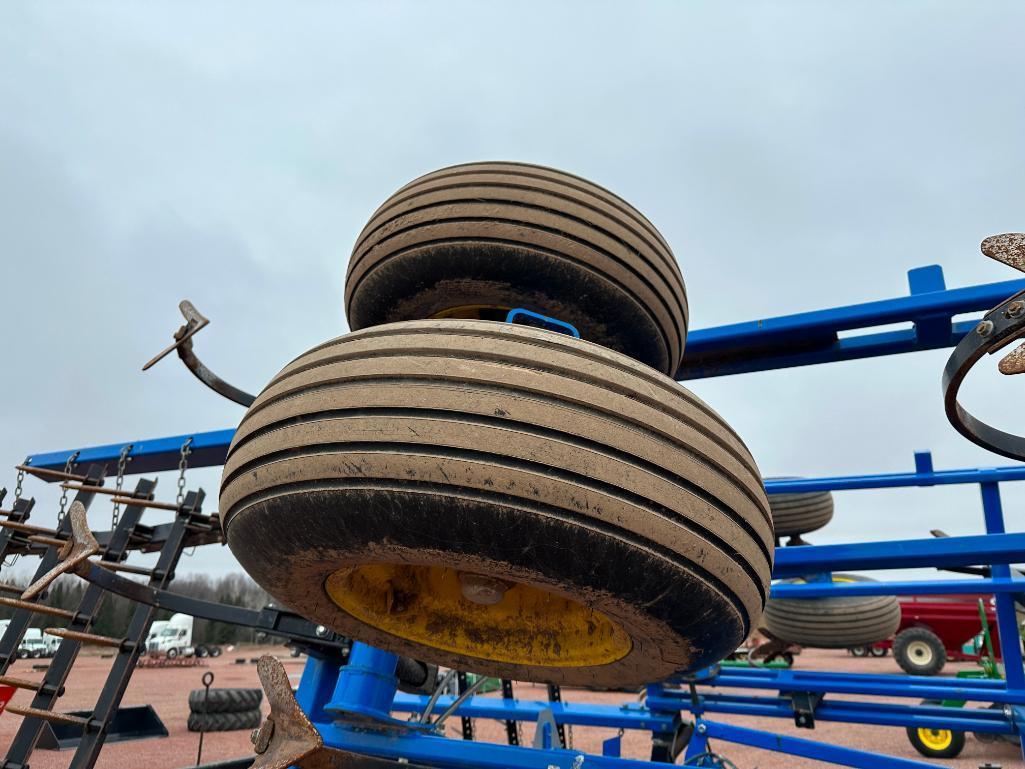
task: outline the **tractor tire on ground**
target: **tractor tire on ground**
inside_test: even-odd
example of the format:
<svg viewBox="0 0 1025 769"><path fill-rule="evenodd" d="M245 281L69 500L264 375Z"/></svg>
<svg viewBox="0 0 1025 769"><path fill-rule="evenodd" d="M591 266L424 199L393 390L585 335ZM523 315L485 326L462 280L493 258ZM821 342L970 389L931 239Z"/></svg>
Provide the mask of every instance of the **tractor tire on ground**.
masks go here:
<svg viewBox="0 0 1025 769"><path fill-rule="evenodd" d="M833 516L834 506L832 494L828 491L818 492L774 494L768 495L775 533L778 538L797 536L817 530L829 523ZM776 478L775 480L796 480L793 478Z"/></svg>
<svg viewBox="0 0 1025 769"><path fill-rule="evenodd" d="M187 727L189 732L221 732L247 730L258 728L262 720L262 715L260 709L255 709L247 711L220 713L211 713L189 712Z"/></svg>
<svg viewBox="0 0 1025 769"><path fill-rule="evenodd" d="M220 688L209 690L208 698L205 689L192 690L189 695L188 700L190 711L196 713L217 713L244 712L259 708L262 701L263 693L260 688Z"/></svg>
<svg viewBox="0 0 1025 769"><path fill-rule="evenodd" d="M910 675L932 676L938 674L945 666L947 655L943 641L929 629L924 627L910 627L900 632L894 640L893 647L894 657L900 667Z"/></svg>
<svg viewBox="0 0 1025 769"><path fill-rule="evenodd" d="M958 756L964 749L966 742L965 732L952 730L906 727L906 733L911 744L921 755L930 758L953 758ZM942 705L941 701L928 699L922 701L921 705Z"/></svg>
<svg viewBox="0 0 1025 769"><path fill-rule="evenodd" d="M619 351L672 376L682 357L687 327L687 301L683 279L672 251L654 226L633 207L609 191L576 176L541 166L506 162L482 162L449 167L423 176L407 184L381 205L357 239L348 267L345 295L346 312L350 328L357 330L397 321L442 318L504 320L507 310L522 307L574 324L584 338Z"/></svg>
<svg viewBox="0 0 1025 769"><path fill-rule="evenodd" d="M392 324L344 336L316 348L289 364L257 398L236 432L223 472L220 502L229 545L248 573L279 602L338 632L414 658L501 678L581 685L637 685L716 662L739 646L761 614L771 569L773 542L768 506L755 463L737 435L706 405L674 381L613 351L554 332L485 321L434 320Z"/></svg>
<svg viewBox="0 0 1025 769"><path fill-rule="evenodd" d="M800 599L770 599L766 605L762 624L776 638L803 646L815 648L849 648L853 646L867 646L890 637L898 628L900 620L899 602L892 596L839 596L835 597ZM834 574L834 582L863 582L872 580L856 575ZM789 584L804 580L787 580Z"/></svg>

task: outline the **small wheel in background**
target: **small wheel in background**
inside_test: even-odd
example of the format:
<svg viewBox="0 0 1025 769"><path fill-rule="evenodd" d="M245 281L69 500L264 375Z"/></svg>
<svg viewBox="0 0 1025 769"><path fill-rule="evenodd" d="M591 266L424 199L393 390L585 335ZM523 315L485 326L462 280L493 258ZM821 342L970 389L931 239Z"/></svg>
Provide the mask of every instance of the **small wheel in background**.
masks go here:
<svg viewBox="0 0 1025 769"><path fill-rule="evenodd" d="M794 598L782 599L770 598L766 605L762 624L775 638L809 648L843 649L874 644L892 636L900 623L900 606L895 596L839 596L799 599ZM858 575L833 574L833 581L837 583L874 581ZM786 583L803 583L804 579L795 579Z"/></svg>
<svg viewBox="0 0 1025 769"><path fill-rule="evenodd" d="M928 628L920 627L910 627L900 632L894 640L893 647L894 656L899 666L907 673L913 675L930 676L938 674L943 668L947 659L946 650L942 640Z"/></svg>
<svg viewBox="0 0 1025 769"><path fill-rule="evenodd" d="M831 491L818 492L769 494L768 498L772 515L775 536L779 539L787 537L796 537L820 529L831 521L834 511L834 505ZM796 478L771 478L766 480L799 480Z"/></svg>
<svg viewBox="0 0 1025 769"><path fill-rule="evenodd" d="M964 749L966 742L965 732L943 729L906 727L906 733L911 744L921 755L930 758L953 758L958 756ZM939 700L922 700L921 705L942 705Z"/></svg>
<svg viewBox="0 0 1025 769"><path fill-rule="evenodd" d="M167 651L166 655L168 659L174 659L178 657L179 652L177 648L172 648Z"/></svg>
<svg viewBox="0 0 1025 769"><path fill-rule="evenodd" d="M875 646L870 647L870 652L873 657L886 657L888 653L887 647Z"/></svg>
<svg viewBox="0 0 1025 769"><path fill-rule="evenodd" d="M855 657L867 657L869 654L869 647L862 645L860 646L850 647L849 652Z"/></svg>

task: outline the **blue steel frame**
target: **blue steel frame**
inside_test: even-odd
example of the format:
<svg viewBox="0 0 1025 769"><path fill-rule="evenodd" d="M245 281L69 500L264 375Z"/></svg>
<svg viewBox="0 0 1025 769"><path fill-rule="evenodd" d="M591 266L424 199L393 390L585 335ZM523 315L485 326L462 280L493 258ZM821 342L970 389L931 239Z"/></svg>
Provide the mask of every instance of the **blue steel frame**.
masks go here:
<svg viewBox="0 0 1025 769"><path fill-rule="evenodd" d="M853 674L766 669L708 669L684 681L650 684L645 702L613 706L503 700L475 695L455 709L455 715L536 722L547 709L558 723L651 731L654 739L671 740L681 726L681 711L693 713L695 730L687 749L687 761L702 762L710 737L854 767L912 767L926 764L706 720L708 712L794 717L795 698L836 693L872 696L971 700L1005 704L1003 711L852 700L820 700L814 708L815 719L893 726L930 727L1003 734L1025 734L1025 678L1013 604L1015 594L1025 592L1025 580L1012 577L1009 564L1025 559L1025 533L1005 533L999 483L1025 479L1024 466L935 471L928 453L915 455L915 472L766 482L767 491L775 493L977 483L981 491L986 535L777 549L774 579L847 570L990 565L990 578L834 585L821 580L799 585L774 584L772 597L813 597L829 595L975 593L994 594L1006 681ZM678 380L811 364L951 346L973 327L974 322L953 322L954 315L989 309L1025 286L1020 280L946 291L940 267L930 266L909 272L911 296L691 332ZM602 755L587 755L564 749L515 747L444 739L433 725L395 719L393 713L421 713L429 698L396 693L395 656L357 642L345 667L332 658L310 658L296 695L328 746L431 766L530 769L651 766L650 762L619 758L618 739L607 740ZM132 473L176 469L181 445L192 437L191 467L222 465L233 429L131 442ZM115 465L125 442L78 450L77 462ZM62 469L72 451L33 455L25 463L39 467ZM912 328L840 338L841 332L905 322ZM719 693L730 688L771 690L776 696ZM442 697L437 707L448 708L454 699Z"/></svg>

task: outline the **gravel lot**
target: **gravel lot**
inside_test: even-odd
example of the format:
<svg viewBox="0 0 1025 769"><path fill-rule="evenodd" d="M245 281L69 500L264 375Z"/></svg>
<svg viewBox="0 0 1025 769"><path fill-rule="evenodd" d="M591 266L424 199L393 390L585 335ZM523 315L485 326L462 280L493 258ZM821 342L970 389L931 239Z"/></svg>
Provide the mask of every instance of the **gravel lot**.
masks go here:
<svg viewBox="0 0 1025 769"><path fill-rule="evenodd" d="M171 733L168 738L113 744L105 747L98 765L101 769L137 768L169 769L194 765L199 736L186 730L188 690L201 687L200 678L207 669L215 673L214 687L258 687L255 664L235 665L236 657L252 658L267 652L279 655L290 673L299 676L303 662L283 655L281 647L243 649L227 653L204 667L137 670L127 693L125 705L152 704ZM821 721L815 731L797 730L790 720L720 716L718 720L841 745L874 750L898 756L918 758L901 729L825 723ZM73 710L91 708L111 661L95 656L81 656L70 680L60 709ZM885 673L900 672L891 657L856 659L843 652L810 650L799 657L796 665L802 669L828 669L839 671ZM1016 748L1006 743L982 744L969 735L966 748L959 759L942 762L943 766L973 768L988 762L1006 767L1022 767L1021 757ZM712 746L743 769L815 767L823 764L719 742ZM230 758L251 752L248 732L206 734L203 755L205 761ZM600 752L602 740L615 735L612 730L575 728L573 732L574 747L589 752ZM31 762L32 769L51 769L68 766L73 752L36 751ZM647 733L629 732L623 738L623 756L645 758L651 746ZM619 704L630 695L566 690L565 699ZM478 740L505 742L503 725L479 720L477 726ZM5 750L22 719L11 714L0 715L0 744ZM519 683L516 696L533 699L545 699L545 688ZM17 677L36 678L42 674L32 670L31 660L17 662L10 672ZM25 705L31 700L27 692L17 693L14 703ZM524 725L525 738L530 741L534 726ZM459 728L457 719L448 727L453 734ZM944 671L951 674L961 666L952 664Z"/></svg>

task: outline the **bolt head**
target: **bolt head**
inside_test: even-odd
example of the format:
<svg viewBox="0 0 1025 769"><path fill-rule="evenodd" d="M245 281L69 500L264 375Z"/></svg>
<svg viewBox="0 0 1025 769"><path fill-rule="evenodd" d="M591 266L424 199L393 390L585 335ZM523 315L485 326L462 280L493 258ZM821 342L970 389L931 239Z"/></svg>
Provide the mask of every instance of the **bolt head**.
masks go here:
<svg viewBox="0 0 1025 769"><path fill-rule="evenodd" d="M981 321L976 328L976 333L981 336L985 337L992 333L994 325L990 320Z"/></svg>
<svg viewBox="0 0 1025 769"><path fill-rule="evenodd" d="M1009 317L1016 318L1020 316L1025 310L1025 302L1018 300L1008 305L1006 312Z"/></svg>

